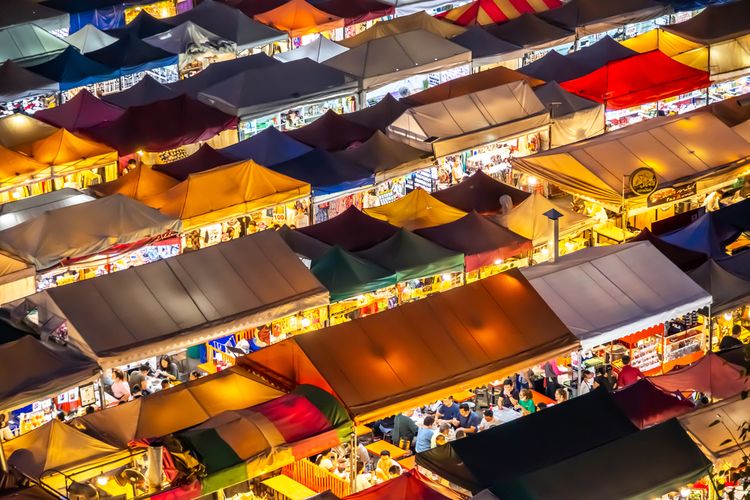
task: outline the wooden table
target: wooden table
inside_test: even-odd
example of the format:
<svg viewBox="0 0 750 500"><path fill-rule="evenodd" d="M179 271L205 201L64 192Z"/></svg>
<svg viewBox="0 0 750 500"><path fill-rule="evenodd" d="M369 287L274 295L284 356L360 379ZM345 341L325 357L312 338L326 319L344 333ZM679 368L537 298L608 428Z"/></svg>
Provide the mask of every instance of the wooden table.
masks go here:
<svg viewBox="0 0 750 500"><path fill-rule="evenodd" d="M299 483L285 475L282 474L263 481L262 484L272 489L291 500L304 500L318 494L316 492Z"/></svg>
<svg viewBox="0 0 750 500"><path fill-rule="evenodd" d="M474 398L475 394L469 390L465 390L460 392L453 395L453 397L454 401L460 403L468 401Z"/></svg>
<svg viewBox="0 0 750 500"><path fill-rule="evenodd" d="M552 405L555 404L555 401L547 396L536 391L532 390L532 399L535 405L539 406L539 403L544 403L548 405Z"/></svg>
<svg viewBox="0 0 750 500"><path fill-rule="evenodd" d="M360 437L368 435L372 433L373 432L371 428L365 425L357 425L355 429L355 430L357 437Z"/></svg>
<svg viewBox="0 0 750 500"><path fill-rule="evenodd" d="M386 450L390 452L390 455L393 460L397 460L407 454L407 450L404 450L387 442L384 440L380 440L367 445L366 448L368 451L376 456L380 456L381 452Z"/></svg>
<svg viewBox="0 0 750 500"><path fill-rule="evenodd" d="M402 468L406 470L410 470L414 468L416 465L416 455L412 455L410 456L402 459L397 462L402 466Z"/></svg>

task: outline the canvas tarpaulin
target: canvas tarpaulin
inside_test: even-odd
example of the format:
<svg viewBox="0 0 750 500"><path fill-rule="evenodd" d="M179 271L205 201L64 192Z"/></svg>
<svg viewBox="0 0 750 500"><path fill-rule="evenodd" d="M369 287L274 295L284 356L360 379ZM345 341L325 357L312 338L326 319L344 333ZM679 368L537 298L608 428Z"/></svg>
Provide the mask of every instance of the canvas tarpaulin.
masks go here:
<svg viewBox="0 0 750 500"><path fill-rule="evenodd" d="M691 41L705 45L713 44L742 36L750 33L750 27L745 21L750 14L750 2L743 0L733 2L727 2L726 4L709 6L699 14L683 22L665 26L663 29Z"/></svg>
<svg viewBox="0 0 750 500"><path fill-rule="evenodd" d="M313 148L294 139L289 135L280 131L274 127L268 127L259 133L226 148L222 148L219 152L236 160L252 160L261 165L275 165L301 156L313 150Z"/></svg>
<svg viewBox="0 0 750 500"><path fill-rule="evenodd" d="M69 36L65 38L66 42L75 47L83 54L95 51L115 43L118 39L100 30L92 24L87 24L81 29Z"/></svg>
<svg viewBox="0 0 750 500"><path fill-rule="evenodd" d="M641 53L658 50L677 61L700 70L709 71L709 49L705 45L691 41L664 30L657 28L632 38L622 41L622 45L635 51Z"/></svg>
<svg viewBox="0 0 750 500"><path fill-rule="evenodd" d="M253 16L256 20L282 31L288 32L290 37L298 37L344 27L344 19L316 8L305 0L289 0L274 9Z"/></svg>
<svg viewBox="0 0 750 500"><path fill-rule="evenodd" d="M629 244L585 249L562 257L556 262L526 268L522 272L536 290L586 348L597 346L695 311L710 304L712 297L695 283L648 242L639 242ZM569 292L575 288L575 295Z"/></svg>
<svg viewBox="0 0 750 500"><path fill-rule="evenodd" d="M518 58L523 55L524 50L517 46L509 42L500 39L490 34L484 29L477 26L471 26L466 32L451 39L452 42L472 51L472 66L475 68L490 65L504 61Z"/></svg>
<svg viewBox="0 0 750 500"><path fill-rule="evenodd" d="M236 159L225 153L226 149L216 150L204 142L195 153L174 162L153 165L153 169L181 181L186 180L189 175L209 170L222 165L226 165L230 163L236 163Z"/></svg>
<svg viewBox="0 0 750 500"><path fill-rule="evenodd" d="M551 24L532 14L527 13L505 23L490 26L486 28L489 33L498 38L523 48L538 50L572 42L576 38L574 32Z"/></svg>
<svg viewBox="0 0 750 500"><path fill-rule="evenodd" d="M34 1L26 0L9 0L3 3L3 16L0 28L4 28L15 25L32 23L47 31L68 30L70 23L69 15L62 9L55 9L51 7Z"/></svg>
<svg viewBox="0 0 750 500"><path fill-rule="evenodd" d="M746 440L736 441L728 438L747 421L747 416L750 412L750 398L742 398L739 396L702 408L680 418L680 423L693 438L704 452L715 464L720 465L727 462L735 466L739 465L745 455ZM721 425L715 425L711 423L720 419Z"/></svg>
<svg viewBox="0 0 750 500"><path fill-rule="evenodd" d="M700 266L708 260L708 256L706 254L687 249L667 242L652 233L647 229L643 229L640 234L630 241L648 241L673 263L682 270L687 272Z"/></svg>
<svg viewBox="0 0 750 500"><path fill-rule="evenodd" d="M593 221L587 217L557 205L539 193L534 193L512 209L508 214L498 215L496 219L499 224L524 237L531 240L534 246L550 243L552 223L545 214L552 209L563 215L559 220L559 237L563 238L593 225Z"/></svg>
<svg viewBox="0 0 750 500"><path fill-rule="evenodd" d="M47 169L48 165L23 154L4 147L0 147L0 184L13 185Z"/></svg>
<svg viewBox="0 0 750 500"><path fill-rule="evenodd" d="M736 239L739 233L729 229L722 228L717 224L714 216L714 212L710 212L702 215L688 225L684 227L668 233L660 235L661 239L666 242L689 250L702 253L714 259L722 259L728 256L724 246Z"/></svg>
<svg viewBox="0 0 750 500"><path fill-rule="evenodd" d="M274 231L262 231L252 235L196 251L67 286L47 290L34 298L39 304L41 322L45 322L53 315L66 319L70 341L89 356L94 356L104 366L116 366L188 347L275 320L308 308L328 304L328 293Z"/></svg>
<svg viewBox="0 0 750 500"><path fill-rule="evenodd" d="M435 192L432 196L442 202L467 212L476 211L483 214L496 213L501 210L500 197L506 195L510 197L514 206L526 199L530 194L496 180L485 173L481 170L477 170L473 175L464 178L459 184Z"/></svg>
<svg viewBox="0 0 750 500"><path fill-rule="evenodd" d="M96 195L101 197L116 194L120 194L141 201L158 194L166 191L177 184L177 180L146 165L142 165L133 169L126 174L112 181L92 186L91 189Z"/></svg>
<svg viewBox="0 0 750 500"><path fill-rule="evenodd" d="M34 24L23 24L0 30L0 63L8 60L26 65L37 64L46 61L68 48L69 44Z"/></svg>
<svg viewBox="0 0 750 500"><path fill-rule="evenodd" d="M436 17L461 26L466 26L475 24L482 25L498 24L516 18L525 13L535 13L560 7L563 3L559 0L543 0L539 1L531 0L474 0L469 3L438 14Z"/></svg>
<svg viewBox="0 0 750 500"><path fill-rule="evenodd" d="M413 14L399 17L386 21L382 21L377 23L368 29L352 37L347 38L341 41L340 44L347 47L352 48L365 44L370 41L397 34L418 30L424 30L443 38L448 39L465 32L465 28L460 27L434 18L422 10Z"/></svg>
<svg viewBox="0 0 750 500"><path fill-rule="evenodd" d="M227 54L236 55L237 49L235 43L227 40L191 21L186 21L165 32L145 38L144 42L170 53L182 55L181 65L202 55L208 56L220 54Z"/></svg>
<svg viewBox="0 0 750 500"><path fill-rule="evenodd" d="M711 314L715 315L729 309L734 309L747 303L750 296L750 281L732 273L722 267L712 259L710 259L699 267L687 273L695 282L712 295L713 301L711 307Z"/></svg>
<svg viewBox="0 0 750 500"><path fill-rule="evenodd" d="M0 67L0 98L4 102L9 102L26 98L37 96L54 94L59 91L59 86L57 82L28 70L24 68L12 61L5 61Z"/></svg>
<svg viewBox="0 0 750 500"><path fill-rule="evenodd" d="M158 19L150 14L145 10L141 10L133 20L123 27L106 31L106 33L117 38L122 39L130 37L141 39L169 30L172 26L163 20Z"/></svg>
<svg viewBox="0 0 750 500"><path fill-rule="evenodd" d="M73 46L69 46L64 50L45 62L28 67L29 70L51 80L59 83L60 89L64 91L113 79L119 78L120 70L95 61L80 53Z"/></svg>
<svg viewBox="0 0 750 500"><path fill-rule="evenodd" d="M43 122L34 117L20 113L13 114L0 117L0 146L11 149L22 150L26 150L28 145L38 140L48 137L57 131L57 128Z"/></svg>
<svg viewBox="0 0 750 500"><path fill-rule="evenodd" d="M38 161L52 166L54 175L70 173L84 169L91 169L113 164L117 162L117 152L105 145L76 135L63 128L48 137L38 140L30 145L31 156Z"/></svg>
<svg viewBox="0 0 750 500"><path fill-rule="evenodd" d="M344 19L347 26L366 22L371 20L375 20L395 14L395 7L391 4L381 2L377 0L325 0L313 2L318 9Z"/></svg>
<svg viewBox="0 0 750 500"><path fill-rule="evenodd" d="M331 302L336 302L379 290L396 284L397 277L395 272L350 253L340 247L335 246L320 257L312 261L311 271L329 291Z"/></svg>
<svg viewBox="0 0 750 500"><path fill-rule="evenodd" d="M7 229L40 216L45 212L94 200L92 196L71 188L64 188L59 190L43 194L6 203L0 205L0 230Z"/></svg>
<svg viewBox="0 0 750 500"><path fill-rule="evenodd" d="M286 133L294 139L310 146L323 149L327 151L334 151L343 150L355 143L362 143L371 137L374 131L366 127L349 122L336 112L330 109L321 116L309 124L297 129L292 130Z"/></svg>
<svg viewBox="0 0 750 500"><path fill-rule="evenodd" d="M612 397L623 412L638 428L642 429L652 426L693 411L695 407L690 401L681 396L668 393L657 387L647 379L642 379L614 393Z"/></svg>
<svg viewBox="0 0 750 500"><path fill-rule="evenodd" d="M150 104L157 101L175 98L178 94L165 85L162 84L147 74L141 81L125 90L119 92L103 95L102 100L123 109Z"/></svg>
<svg viewBox="0 0 750 500"><path fill-rule="evenodd" d="M348 50L348 48L342 46L319 34L316 40L300 47L296 49L274 55L275 58L283 62L287 62L304 58L310 59L316 62L321 63Z"/></svg>
<svg viewBox="0 0 750 500"><path fill-rule="evenodd" d="M721 399L731 398L750 388L750 382L745 375L743 368L728 362L715 353L709 352L701 359L686 367L673 370L666 374L648 378L653 383L667 392L680 391L698 392L709 395L714 398Z"/></svg>
<svg viewBox="0 0 750 500"><path fill-rule="evenodd" d="M351 113L344 114L343 116L347 121L367 127L371 129L385 131L389 125L408 109L408 107L388 93L376 104Z"/></svg>
<svg viewBox="0 0 750 500"><path fill-rule="evenodd" d="M742 277L746 279L750 279L750 253L746 252L742 252L740 253L720 260L720 265L734 274Z"/></svg>
<svg viewBox="0 0 750 500"><path fill-rule="evenodd" d="M555 148L603 134L606 129L605 123L606 119L605 110L602 104L581 97L566 91L556 82L551 82L535 89L535 94L550 111L552 122L550 136L550 147Z"/></svg>
<svg viewBox="0 0 750 500"><path fill-rule="evenodd" d="M71 132L77 132L83 129L94 127L103 123L117 119L123 114L124 110L97 98L86 89L82 89L73 98L59 106L39 111L35 114L36 118L56 127L63 128Z"/></svg>
<svg viewBox="0 0 750 500"><path fill-rule="evenodd" d="M455 221L463 217L466 213L438 200L421 188L417 188L402 198L381 206L365 209L364 213L372 217L387 221L392 225L412 230L442 225Z"/></svg>
<svg viewBox="0 0 750 500"><path fill-rule="evenodd" d="M439 485L423 475L416 469L412 469L395 478L358 492L347 496L346 498L352 500L379 500L383 498L387 498L391 500L449 500L457 498L457 494L453 491L444 486Z"/></svg>
<svg viewBox="0 0 750 500"><path fill-rule="evenodd" d="M178 60L177 56L145 42L131 34L107 46L87 54L91 59L107 66L120 69L121 75L135 74L162 67L177 64Z"/></svg>
<svg viewBox="0 0 750 500"><path fill-rule="evenodd" d="M553 24L576 32L582 36L613 30L629 24L647 21L669 13L669 7L653 0L621 0L617 2L602 2L598 0L572 0L559 8L540 13L539 17Z"/></svg>
<svg viewBox="0 0 750 500"><path fill-rule="evenodd" d="M301 259L309 261L320 259L323 255L331 249L331 246L301 232L284 225L276 231L285 242Z"/></svg>
<svg viewBox="0 0 750 500"><path fill-rule="evenodd" d="M330 245L336 245L348 251L358 251L367 249L387 239L397 233L398 228L384 221L366 215L354 206L350 206L342 213L328 220L313 225L298 229L298 231Z"/></svg>
<svg viewBox="0 0 750 500"><path fill-rule="evenodd" d="M21 260L0 252L0 303L5 304L36 293L36 271L33 265Z"/></svg>
<svg viewBox="0 0 750 500"><path fill-rule="evenodd" d="M380 313L331 327L312 335L296 336L239 359L239 365L290 385L309 383L325 389L337 396L358 423L372 421L448 395L457 390L474 387L574 349L578 343L517 270L510 271Z"/></svg>

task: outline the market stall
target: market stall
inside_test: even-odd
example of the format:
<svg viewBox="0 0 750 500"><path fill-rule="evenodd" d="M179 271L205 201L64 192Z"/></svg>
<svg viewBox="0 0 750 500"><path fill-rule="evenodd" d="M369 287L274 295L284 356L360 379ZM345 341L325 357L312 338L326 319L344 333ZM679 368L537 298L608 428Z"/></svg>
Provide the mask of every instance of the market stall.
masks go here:
<svg viewBox="0 0 750 500"><path fill-rule="evenodd" d="M619 28L626 25L650 20L669 13L669 7L664 3L647 0L629 0L622 2L610 2L603 4L595 0L571 0L559 8L539 13L538 16L546 21L574 32L580 37L608 31Z"/></svg>
<svg viewBox="0 0 750 500"><path fill-rule="evenodd" d="M331 246L306 234L291 228L287 225L284 225L277 230L277 232L285 242L289 248L295 252L306 265L309 269L313 260L319 259L327 252L331 249Z"/></svg>
<svg viewBox="0 0 750 500"><path fill-rule="evenodd" d="M114 43L119 39L102 31L92 24L86 24L84 27L65 38L66 42L75 47L83 54L95 51Z"/></svg>
<svg viewBox="0 0 750 500"><path fill-rule="evenodd" d="M335 30L344 26L344 19L323 11L304 0L289 0L275 8L255 15L254 19L279 30L287 32L291 38L303 37L308 35Z"/></svg>
<svg viewBox="0 0 750 500"><path fill-rule="evenodd" d="M9 60L2 63L0 67L0 101L3 105L0 109L0 116L10 114L22 110L26 113L33 113L47 108L54 102L59 91L59 84L50 79L32 72Z"/></svg>
<svg viewBox="0 0 750 500"><path fill-rule="evenodd" d="M0 253L0 304L4 304L31 295L36 292L36 271L33 265L4 253Z"/></svg>
<svg viewBox="0 0 750 500"><path fill-rule="evenodd" d="M680 418L680 423L697 443L702 451L711 459L720 471L727 464L735 466L739 464L744 456L743 444L731 439L737 424L745 421L750 409L750 399L738 396L702 408ZM721 425L710 425L718 419Z"/></svg>
<svg viewBox="0 0 750 500"><path fill-rule="evenodd" d="M240 158L235 158L229 155L229 151L233 146L217 150L209 145L204 143L195 152L184 158L175 161L153 165L153 170L160 172L180 181L184 181L192 174L198 173L231 163L235 163Z"/></svg>
<svg viewBox="0 0 750 500"><path fill-rule="evenodd" d="M343 117L347 120L353 123L364 126L370 129L386 132L387 127L391 124L409 108L390 94L387 94L376 104L353 112L344 114Z"/></svg>
<svg viewBox="0 0 750 500"><path fill-rule="evenodd" d="M11 61L28 66L42 63L51 59L66 49L69 44L38 26L30 23L7 27L0 30L0 61Z"/></svg>
<svg viewBox="0 0 750 500"><path fill-rule="evenodd" d="M75 96L78 88L85 87L98 94L120 90L120 73L119 68L113 68L95 61L87 56L80 53L76 48L69 46L53 58L40 64L28 67L29 70L48 79L58 83L61 92L60 101L65 102Z"/></svg>
<svg viewBox="0 0 750 500"><path fill-rule="evenodd" d="M465 177L460 183L448 188L434 192L432 196L442 202L467 212L475 211L484 215L497 214L503 209L500 200L502 196L509 196L513 207L516 206L528 198L530 194L496 180L483 172L479 170L470 176Z"/></svg>
<svg viewBox="0 0 750 500"><path fill-rule="evenodd" d="M492 35L482 28L477 26L472 26L465 32L451 39L452 42L470 50L472 53L472 69L481 71L506 61L517 59L523 55L524 50L517 46L509 42L504 41Z"/></svg>
<svg viewBox="0 0 750 500"><path fill-rule="evenodd" d="M411 230L426 228L448 224L464 217L466 213L438 200L421 188L417 188L402 198L381 206L365 209L364 213L372 217L386 221L393 225Z"/></svg>
<svg viewBox="0 0 750 500"><path fill-rule="evenodd" d="M0 28L5 28L20 24L32 23L51 33L67 33L70 26L70 16L62 9L58 9L44 5L38 5L31 9L29 7L29 3L25 0L10 0L4 4L5 9L4 14Z"/></svg>
<svg viewBox="0 0 750 500"><path fill-rule="evenodd" d="M641 430L664 422L670 419L684 415L695 410L695 405L683 396L667 392L657 387L648 379L642 379L614 393L612 397L623 413Z"/></svg>
<svg viewBox="0 0 750 500"><path fill-rule="evenodd" d="M292 138L309 146L329 151L337 151L346 149L354 144L365 142L373 135L374 131L366 127L349 122L341 115L329 109L324 114L305 126L286 132Z"/></svg>
<svg viewBox="0 0 750 500"><path fill-rule="evenodd" d="M178 94L165 85L154 79L151 75L147 74L136 84L124 90L103 96L101 100L114 105L124 110L136 106L141 106L164 100L175 98Z"/></svg>
<svg viewBox="0 0 750 500"><path fill-rule="evenodd" d="M147 74L165 84L179 79L178 68L178 56L145 42L134 35L130 34L109 45L85 55L97 62L112 68L118 68L120 73L120 89L126 89L134 85Z"/></svg>
<svg viewBox="0 0 750 500"><path fill-rule="evenodd" d="M668 392L679 391L688 391L701 393L717 399L725 399L733 397L750 387L750 382L744 374L744 369L725 360L715 353L710 352L693 363L663 375L649 377L650 381L658 387Z"/></svg>
<svg viewBox="0 0 750 500"><path fill-rule="evenodd" d="M254 135L231 146L219 150L220 154L228 156L235 160L252 160L261 165L275 165L301 156L312 151L313 148L292 138L289 134L283 133L276 128L272 126Z"/></svg>
<svg viewBox="0 0 750 500"><path fill-rule="evenodd" d="M708 260L708 256L706 254L687 249L667 242L652 233L647 229L643 229L633 241L648 241L658 250L681 270L687 272L700 266Z"/></svg>
<svg viewBox="0 0 750 500"><path fill-rule="evenodd" d="M120 194L134 199L140 201L144 201L155 195L162 193L178 184L177 180L146 165L142 165L133 169L129 172L114 180L100 184L93 185L90 189L95 194L100 197L109 196L115 194Z"/></svg>
<svg viewBox="0 0 750 500"><path fill-rule="evenodd" d="M38 140L48 137L57 131L57 128L49 125L41 121L34 117L20 113L16 113L6 116L0 117L0 146L10 149L22 150L30 144Z"/></svg>
<svg viewBox="0 0 750 500"><path fill-rule="evenodd" d="M302 233L330 245L338 246L350 252L365 250L389 238L398 232L398 228L384 221L366 215L355 207L349 207L338 215L323 222L320 222L297 230Z"/></svg>
<svg viewBox="0 0 750 500"><path fill-rule="evenodd" d="M84 129L97 126L106 122L112 121L118 118L124 113L123 109L99 99L86 89L82 89L71 99L59 106L37 112L34 117L55 127L66 129L71 132L76 133Z"/></svg>
<svg viewBox="0 0 750 500"><path fill-rule="evenodd" d="M731 229L727 231L717 221L714 213L705 213L686 226L659 236L665 242L706 255L712 259L721 259L727 256L726 245L736 239L739 233Z"/></svg>
<svg viewBox="0 0 750 500"><path fill-rule="evenodd" d="M553 81L535 89L535 95L550 111L552 123L550 133L550 147L555 148L603 134L606 129L606 118L604 106L596 101L582 98L565 90L556 82Z"/></svg>
<svg viewBox="0 0 750 500"><path fill-rule="evenodd" d="M316 62L321 63L348 50L348 48L342 46L321 35L319 35L315 40L296 49L276 54L273 56L278 60L284 62L306 58L310 59Z"/></svg>
<svg viewBox="0 0 750 500"><path fill-rule="evenodd" d="M381 498L387 498L395 500L408 500L412 499L429 500L450 500L458 497L456 494L447 488L439 485L432 481L417 470L411 470L405 472L398 477L367 489L347 496L346 498L353 500L377 500Z"/></svg>
<svg viewBox="0 0 750 500"><path fill-rule="evenodd" d="M488 26L486 30L497 38L528 50L540 50L574 42L576 36L574 32L545 21L536 15L526 13L505 23Z"/></svg>
<svg viewBox="0 0 750 500"><path fill-rule="evenodd" d="M142 39L169 30L172 26L168 23L154 16L146 10L140 9L136 15L121 27L113 29L107 30L106 33L119 39L126 39L131 37Z"/></svg>
<svg viewBox="0 0 750 500"><path fill-rule="evenodd" d="M0 205L0 231L10 228L33 219L42 215L48 211L75 205L95 200L92 196L71 188L64 188L55 191L19 200L11 201Z"/></svg>
<svg viewBox="0 0 750 500"><path fill-rule="evenodd" d="M352 37L347 38L339 42L342 45L351 48L357 47L373 40L416 30L424 30L441 37L445 39L449 39L466 31L465 28L442 21L431 16L427 12L419 11L412 14L402 16L398 16L392 19L379 22L366 30Z"/></svg>
<svg viewBox="0 0 750 500"><path fill-rule="evenodd" d="M357 32L371 26L375 21L391 19L395 13L395 8L392 4L381 2L377 0L324 0L315 2L316 7L337 17L344 19L345 29L344 38L357 34Z"/></svg>
<svg viewBox="0 0 750 500"><path fill-rule="evenodd" d="M559 0L547 0L540 2L526 1L490 0L474 0L466 4L441 13L434 17L462 26L499 24L527 13L536 13L551 9L559 8L563 3Z"/></svg>
<svg viewBox="0 0 750 500"><path fill-rule="evenodd" d="M34 174L43 173L48 169L48 165L37 161L26 155L0 146L0 180L4 196L4 201L11 201L13 198L11 192L18 192L19 197L29 196L33 194L40 194L41 190L39 183L33 180ZM31 183L32 189L26 189L22 186L27 182Z"/></svg>

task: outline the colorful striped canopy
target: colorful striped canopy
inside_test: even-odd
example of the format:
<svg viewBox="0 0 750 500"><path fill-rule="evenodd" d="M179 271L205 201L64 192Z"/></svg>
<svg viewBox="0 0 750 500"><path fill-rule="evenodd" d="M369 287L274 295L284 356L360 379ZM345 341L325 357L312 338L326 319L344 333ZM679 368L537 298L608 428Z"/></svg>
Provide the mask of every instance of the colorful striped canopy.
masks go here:
<svg viewBox="0 0 750 500"><path fill-rule="evenodd" d="M444 12L436 16L446 21L462 26L496 24L516 18L525 13L537 13L562 6L561 0L476 0L468 4Z"/></svg>

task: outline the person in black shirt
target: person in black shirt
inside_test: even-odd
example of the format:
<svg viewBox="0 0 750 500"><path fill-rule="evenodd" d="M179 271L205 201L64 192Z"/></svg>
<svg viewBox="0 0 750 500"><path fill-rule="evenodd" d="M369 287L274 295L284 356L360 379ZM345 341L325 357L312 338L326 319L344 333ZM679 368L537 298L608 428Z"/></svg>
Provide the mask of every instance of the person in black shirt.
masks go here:
<svg viewBox="0 0 750 500"><path fill-rule="evenodd" d="M719 350L724 350L743 345L739 338L741 333L741 329L740 325L734 325L732 329L732 333L724 336L721 340L719 346Z"/></svg>
<svg viewBox="0 0 750 500"><path fill-rule="evenodd" d="M502 391L499 397L501 398L500 404L505 408L514 408L518 404L519 396L518 391L514 389L514 385L512 379L506 379L503 383Z"/></svg>
<svg viewBox="0 0 750 500"><path fill-rule="evenodd" d="M602 386L607 389L608 392L614 392L614 385L611 380L607 377L606 372L604 367L599 367L596 371L596 376L594 380L595 388Z"/></svg>

